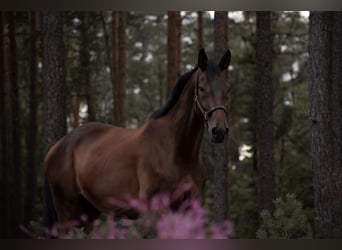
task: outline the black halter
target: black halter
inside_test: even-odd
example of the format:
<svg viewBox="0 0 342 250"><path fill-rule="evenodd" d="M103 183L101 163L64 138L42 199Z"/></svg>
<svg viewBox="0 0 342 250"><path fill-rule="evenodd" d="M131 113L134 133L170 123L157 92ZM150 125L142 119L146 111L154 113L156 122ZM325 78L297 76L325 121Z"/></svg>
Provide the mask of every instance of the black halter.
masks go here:
<svg viewBox="0 0 342 250"><path fill-rule="evenodd" d="M195 102L197 105L197 106L202 114L206 122L207 121L208 121L209 116L214 112L217 110L223 110L226 114L228 113L227 108L223 105L218 105L213 107L208 110L210 111L206 111L203 106L200 102L198 96L198 87L199 75L197 71L197 75L195 87Z"/></svg>

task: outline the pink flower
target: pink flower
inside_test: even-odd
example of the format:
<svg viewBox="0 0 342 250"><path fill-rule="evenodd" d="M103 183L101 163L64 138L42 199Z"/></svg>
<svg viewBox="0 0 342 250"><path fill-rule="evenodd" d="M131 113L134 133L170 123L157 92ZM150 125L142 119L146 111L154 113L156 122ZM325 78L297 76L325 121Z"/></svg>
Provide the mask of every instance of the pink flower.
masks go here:
<svg viewBox="0 0 342 250"><path fill-rule="evenodd" d="M134 221L126 219L122 219L117 222L112 217L108 216L104 221L99 219L93 221L93 229L90 235L88 235L76 228L81 223L89 222L87 215L81 215L79 221L69 221L70 233L66 235L59 235L56 224L45 233L50 237L59 238L67 237L70 238L81 238L108 239L118 239L155 237L162 239L201 239L205 238L220 239L227 239L233 234L233 225L230 221L226 221L219 225L213 225L208 222L206 211L199 200L187 200L182 203L177 211L171 210L171 196L167 194L158 194L149 199L145 198L140 199L130 198L124 200L108 199L111 205L120 207L126 209L135 209L140 215L140 219ZM28 230L22 226L21 228L25 233L29 234ZM187 190L191 187L186 185L183 190Z"/></svg>
<svg viewBox="0 0 342 250"><path fill-rule="evenodd" d="M165 239L201 239L205 238L205 230L202 226L198 224L193 220L192 216L179 214L180 213L169 213L161 218L157 223L156 228L157 228L158 238Z"/></svg>
<svg viewBox="0 0 342 250"><path fill-rule="evenodd" d="M80 217L80 221L83 222L87 222L88 220L88 216L86 214L82 214Z"/></svg>
<svg viewBox="0 0 342 250"><path fill-rule="evenodd" d="M164 239L202 239L206 237L206 230L205 226L207 222L205 210L201 206L199 202L195 200L189 201L182 205L178 212L172 212L170 211L166 214L162 216L159 220L156 225L158 237Z"/></svg>
<svg viewBox="0 0 342 250"><path fill-rule="evenodd" d="M216 239L227 239L232 235L233 231L233 225L230 221L226 221L221 225L212 225L210 228L211 233L211 237L209 238Z"/></svg>

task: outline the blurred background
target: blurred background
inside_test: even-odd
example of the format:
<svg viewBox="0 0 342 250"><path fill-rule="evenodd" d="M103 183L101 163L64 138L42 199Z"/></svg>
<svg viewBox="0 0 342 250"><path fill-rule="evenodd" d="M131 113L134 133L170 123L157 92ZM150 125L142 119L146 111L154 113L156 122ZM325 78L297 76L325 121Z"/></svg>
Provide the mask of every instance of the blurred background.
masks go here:
<svg viewBox="0 0 342 250"><path fill-rule="evenodd" d="M164 105L179 76L196 66L199 48L204 47L209 57L215 60L217 48L229 48L233 54L229 68L230 95L228 104L230 132L226 146L218 155L204 133L203 152L209 178L206 186L205 203L209 219L220 222L220 214L234 223L234 238L314 238L316 215L314 197L313 167L310 148L311 124L316 121L310 116L310 102L309 25L320 27L318 23L309 23L309 11L278 11L272 12L226 11L118 12L114 11L80 12L69 11L52 13L32 12L0 12L0 53L1 135L0 224L0 238L24 237L17 226L22 224L32 228L41 226L43 212L44 156L48 148L46 141L54 129L51 123L63 130L48 143L52 144L65 133L88 121L96 121L133 128L141 126L155 110ZM61 71L62 78L48 90L48 62L44 61L50 51L49 46L57 46L60 50L61 64L54 64ZM62 111L62 116L55 120L46 115L51 111L49 104ZM329 16L326 27L333 27L333 13ZM222 204L217 205L217 194L225 196ZM223 179L214 172L219 167L224 171ZM53 24L63 28L54 32ZM319 39L319 32L311 37ZM333 35L330 30L330 45ZM261 125L260 118L267 125ZM59 106L54 98L61 101ZM329 219L337 214L331 213Z"/></svg>

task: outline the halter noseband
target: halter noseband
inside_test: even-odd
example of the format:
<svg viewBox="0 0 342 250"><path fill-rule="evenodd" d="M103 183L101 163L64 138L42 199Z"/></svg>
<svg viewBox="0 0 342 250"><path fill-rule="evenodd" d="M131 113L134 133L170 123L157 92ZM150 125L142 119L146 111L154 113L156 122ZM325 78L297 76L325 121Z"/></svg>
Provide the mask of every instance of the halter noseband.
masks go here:
<svg viewBox="0 0 342 250"><path fill-rule="evenodd" d="M217 110L223 110L226 114L228 113L227 108L223 105L218 105L211 108L210 109L209 111L206 111L203 106L200 102L198 96L198 87L199 75L197 71L197 75L195 87L195 102L197 105L197 106L202 114L206 122L207 121L208 121L209 116L214 112Z"/></svg>

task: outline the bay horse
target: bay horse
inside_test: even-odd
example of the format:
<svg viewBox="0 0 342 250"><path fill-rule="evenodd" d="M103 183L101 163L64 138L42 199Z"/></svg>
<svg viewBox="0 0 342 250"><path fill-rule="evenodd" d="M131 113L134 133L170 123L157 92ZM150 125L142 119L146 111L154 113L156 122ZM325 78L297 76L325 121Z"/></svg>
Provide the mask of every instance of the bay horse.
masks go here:
<svg viewBox="0 0 342 250"><path fill-rule="evenodd" d="M153 113L149 119L140 128L130 129L92 122L80 126L59 140L49 151L45 159L45 168L53 203L57 216L58 223L77 219L84 213L94 217L98 216L100 212L119 217L125 216L130 217L129 212L109 202L110 197L120 200L125 200L128 194L132 198L149 197L157 193L172 193L184 184L192 185L186 197L198 199L202 194L206 178L205 168L201 156L201 142L204 128L206 123L212 143L222 143L228 131L227 112L226 104L230 87L228 81L228 68L231 57L229 49L218 62L208 61L205 50L201 49L198 55L198 63L191 71L181 76L165 106Z"/></svg>

